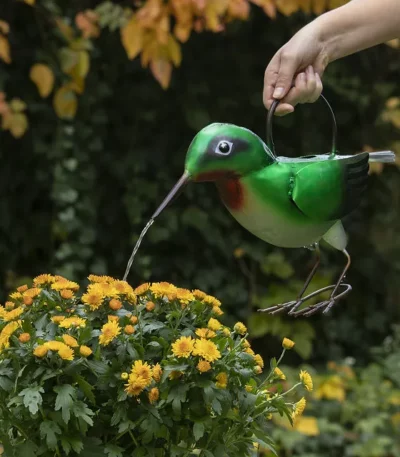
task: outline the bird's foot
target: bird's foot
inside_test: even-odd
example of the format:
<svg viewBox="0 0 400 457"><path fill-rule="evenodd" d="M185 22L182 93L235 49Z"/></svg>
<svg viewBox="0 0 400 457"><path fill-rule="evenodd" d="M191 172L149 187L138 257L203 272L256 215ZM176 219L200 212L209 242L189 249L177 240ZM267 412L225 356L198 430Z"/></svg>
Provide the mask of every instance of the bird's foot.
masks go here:
<svg viewBox="0 0 400 457"><path fill-rule="evenodd" d="M342 284L338 287L345 288L342 292L336 295L332 296L327 300L306 307L298 311L298 309L304 302L317 295L330 289L335 289L332 293L336 292L336 285L327 286L308 295L299 299L282 304L277 305L264 309L258 310L261 312L266 312L269 314L274 315L284 311L288 310L288 315L295 316L295 317L302 316L308 317L322 310L323 314L328 313L335 304L342 298L350 292L352 288L350 284Z"/></svg>
<svg viewBox="0 0 400 457"><path fill-rule="evenodd" d="M280 304L264 309L260 309L259 312L265 312L272 315L278 314L280 313L288 310L288 314L290 315L294 313L301 305L303 303L303 299L300 299L292 301L286 303Z"/></svg>

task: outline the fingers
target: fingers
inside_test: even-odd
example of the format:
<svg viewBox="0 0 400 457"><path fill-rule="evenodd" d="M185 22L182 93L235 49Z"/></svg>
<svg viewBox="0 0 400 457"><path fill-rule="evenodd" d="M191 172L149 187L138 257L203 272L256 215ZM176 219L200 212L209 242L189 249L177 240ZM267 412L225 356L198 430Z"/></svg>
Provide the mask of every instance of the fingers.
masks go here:
<svg viewBox="0 0 400 457"><path fill-rule="evenodd" d="M293 86L276 109L276 115L281 116L294 111L294 108L297 104L312 103L318 99L322 92L323 87L321 79L318 73L314 72L313 66L308 66L305 72L302 72L297 75Z"/></svg>

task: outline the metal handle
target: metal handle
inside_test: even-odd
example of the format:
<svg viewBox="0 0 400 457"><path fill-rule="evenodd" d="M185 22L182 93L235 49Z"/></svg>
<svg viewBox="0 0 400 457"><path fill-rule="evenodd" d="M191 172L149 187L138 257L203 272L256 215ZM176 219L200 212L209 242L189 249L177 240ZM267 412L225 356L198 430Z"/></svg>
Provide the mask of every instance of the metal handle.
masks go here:
<svg viewBox="0 0 400 457"><path fill-rule="evenodd" d="M275 98L268 112L267 118L266 131L266 138L267 144L272 153L275 155L275 149L273 140L272 129L272 123L275 111L277 107L280 102L281 101ZM321 93L320 97L324 100L330 111L332 119L332 141L331 154L336 154L337 132L337 125L335 116L333 110L331 106L325 97Z"/></svg>

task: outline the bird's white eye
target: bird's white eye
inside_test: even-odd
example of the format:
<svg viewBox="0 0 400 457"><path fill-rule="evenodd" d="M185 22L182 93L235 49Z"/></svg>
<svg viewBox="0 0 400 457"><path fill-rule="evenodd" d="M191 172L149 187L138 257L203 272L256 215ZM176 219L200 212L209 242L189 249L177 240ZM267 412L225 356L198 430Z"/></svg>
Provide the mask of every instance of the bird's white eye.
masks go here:
<svg viewBox="0 0 400 457"><path fill-rule="evenodd" d="M232 151L233 142L224 141L220 141L217 146L215 150L215 153L223 155L229 155Z"/></svg>

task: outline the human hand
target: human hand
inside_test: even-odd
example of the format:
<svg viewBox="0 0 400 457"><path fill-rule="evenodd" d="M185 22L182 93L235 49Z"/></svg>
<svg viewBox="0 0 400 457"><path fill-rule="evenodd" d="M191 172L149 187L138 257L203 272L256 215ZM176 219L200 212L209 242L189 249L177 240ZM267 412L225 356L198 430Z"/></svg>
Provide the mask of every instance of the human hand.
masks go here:
<svg viewBox="0 0 400 457"><path fill-rule="evenodd" d="M319 97L323 89L321 77L330 59L319 36L318 23L314 21L302 29L274 55L265 71L264 83L263 100L265 107L269 109L274 99L282 100L275 111L277 115L284 115L294 111L294 107L298 104L315 102Z"/></svg>

